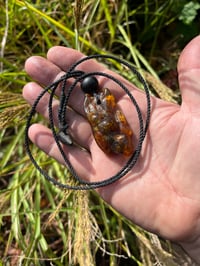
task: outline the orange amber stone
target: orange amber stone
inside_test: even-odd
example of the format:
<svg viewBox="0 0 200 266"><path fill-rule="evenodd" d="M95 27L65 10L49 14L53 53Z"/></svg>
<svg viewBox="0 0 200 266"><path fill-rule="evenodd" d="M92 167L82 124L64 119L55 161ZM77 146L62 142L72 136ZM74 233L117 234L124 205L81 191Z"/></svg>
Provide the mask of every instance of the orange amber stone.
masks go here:
<svg viewBox="0 0 200 266"><path fill-rule="evenodd" d="M104 89L99 89L97 93L91 94L86 93L85 95L84 108L87 118L92 128L94 137L96 141L99 146L105 153L109 154L111 153L122 154L126 156L130 156L134 150L132 137L133 133L124 115L117 105L114 95L106 88L102 88Z"/></svg>

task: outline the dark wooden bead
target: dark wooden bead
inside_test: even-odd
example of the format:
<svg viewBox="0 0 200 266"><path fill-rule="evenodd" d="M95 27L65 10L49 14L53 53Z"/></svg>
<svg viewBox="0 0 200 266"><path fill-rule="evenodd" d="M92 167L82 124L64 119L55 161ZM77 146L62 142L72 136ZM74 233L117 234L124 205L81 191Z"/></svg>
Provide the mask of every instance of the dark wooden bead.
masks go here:
<svg viewBox="0 0 200 266"><path fill-rule="evenodd" d="M81 83L81 88L84 93L91 94L97 93L99 88L98 79L97 81L96 77L92 76L87 76L89 77L84 78L82 82Z"/></svg>

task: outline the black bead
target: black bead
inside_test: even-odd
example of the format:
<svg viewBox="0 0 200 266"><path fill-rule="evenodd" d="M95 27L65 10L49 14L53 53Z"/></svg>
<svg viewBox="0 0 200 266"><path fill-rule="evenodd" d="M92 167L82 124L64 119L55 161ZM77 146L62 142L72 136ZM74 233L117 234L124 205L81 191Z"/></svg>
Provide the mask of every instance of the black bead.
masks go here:
<svg viewBox="0 0 200 266"><path fill-rule="evenodd" d="M98 80L93 76L89 76L85 78L84 78L82 82L81 83L81 88L84 93L93 94L98 92L99 87Z"/></svg>

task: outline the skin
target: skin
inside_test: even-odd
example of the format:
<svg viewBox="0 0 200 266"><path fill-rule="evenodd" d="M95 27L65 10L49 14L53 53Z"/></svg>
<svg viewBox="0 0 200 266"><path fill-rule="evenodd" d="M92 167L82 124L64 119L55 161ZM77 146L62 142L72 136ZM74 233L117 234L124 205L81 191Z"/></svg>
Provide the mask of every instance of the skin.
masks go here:
<svg viewBox="0 0 200 266"><path fill-rule="evenodd" d="M181 53L178 63L178 76L182 102L181 106L152 97L152 114L148 133L145 139L140 157L136 165L129 174L114 184L97 190L101 197L122 214L138 225L167 239L177 242L199 263L200 241L200 143L200 62L199 58L200 50L200 35L191 41ZM94 140L90 126L84 116L83 105L84 95L78 87L71 96L70 105L74 110L70 110L69 121L74 139L86 148L89 152L81 150L74 146L65 146L65 152L79 175L83 178L92 181L99 181L107 178L116 173L124 163L124 156L107 155L102 152ZM25 64L26 71L36 82L29 83L24 86L23 95L27 102L32 105L43 86L47 85L59 78L73 63L83 57L81 53L73 49L62 47L54 47L49 50L46 58L35 56L29 58ZM41 124L33 124L29 131L29 137L41 150L53 157L60 163L64 163L56 146L50 130ZM130 125L135 133L134 141L137 142L137 133L139 129L137 115L128 99L127 95L111 81L102 77L98 77L100 86L109 88L114 94ZM95 61L90 61L82 64L79 68L84 71L101 71L112 74L125 83L136 98L145 116L146 104L145 95L133 85ZM49 95L45 94L38 107L37 111L47 118L48 114L47 104ZM57 111L58 101L54 100L55 120Z"/></svg>

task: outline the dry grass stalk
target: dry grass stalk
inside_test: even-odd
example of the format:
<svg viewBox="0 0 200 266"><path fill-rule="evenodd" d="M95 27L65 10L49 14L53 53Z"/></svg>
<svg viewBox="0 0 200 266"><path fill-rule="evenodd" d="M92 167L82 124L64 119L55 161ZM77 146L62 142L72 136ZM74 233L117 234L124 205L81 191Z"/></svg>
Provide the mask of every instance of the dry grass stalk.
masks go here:
<svg viewBox="0 0 200 266"><path fill-rule="evenodd" d="M4 130L3 129L9 126L18 124L21 120L22 121L25 116L28 109L29 109L29 105L27 104L23 104L18 106L12 107L10 107L3 110L0 114L0 130Z"/></svg>
<svg viewBox="0 0 200 266"><path fill-rule="evenodd" d="M49 226L53 221L56 217L61 209L63 205L67 200L70 195L71 195L72 191L70 190L65 190L63 194L63 196L61 200L60 200L58 205L53 213L49 216L48 220L45 225L45 227Z"/></svg>
<svg viewBox="0 0 200 266"><path fill-rule="evenodd" d="M78 32L79 29L82 16L82 10L83 6L84 2L83 4L84 1L80 0L76 0L74 4L74 8L75 22L75 28Z"/></svg>
<svg viewBox="0 0 200 266"><path fill-rule="evenodd" d="M143 72L143 75L144 77L147 81L150 84L161 99L174 103L177 103L177 94L171 89L167 86L160 80L156 78L149 73L147 72Z"/></svg>
<svg viewBox="0 0 200 266"><path fill-rule="evenodd" d="M92 237L92 226L90 218L89 201L88 196L88 192L86 191L79 191L75 193L76 200L75 198L75 208L77 208L76 215L76 220L74 250L74 262L81 266L86 266L84 265L90 266L95 265L93 260L92 253L91 245L90 245Z"/></svg>

